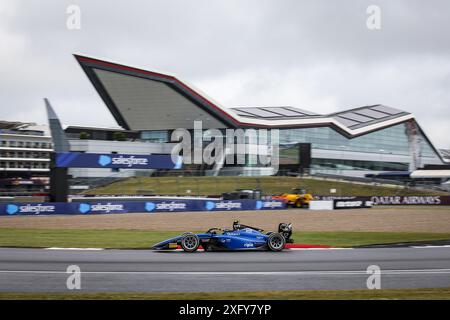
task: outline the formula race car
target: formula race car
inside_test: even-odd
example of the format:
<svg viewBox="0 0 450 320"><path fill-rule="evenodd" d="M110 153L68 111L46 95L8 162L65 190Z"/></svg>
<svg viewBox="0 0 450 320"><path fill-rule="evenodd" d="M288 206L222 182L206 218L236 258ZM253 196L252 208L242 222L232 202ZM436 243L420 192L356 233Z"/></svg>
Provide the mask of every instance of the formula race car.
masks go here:
<svg viewBox="0 0 450 320"><path fill-rule="evenodd" d="M185 233L181 235L161 242L156 244L152 247L155 250L165 250L176 249L180 247L186 252L195 252L201 246L207 251L226 251L253 250L261 250L280 251L284 249L286 243L293 243L293 239L291 239L292 231L292 224L280 223L278 228L278 232L269 232L265 233L260 229L240 224L239 221L235 221L231 229L210 228L206 233L197 234L191 233Z"/></svg>

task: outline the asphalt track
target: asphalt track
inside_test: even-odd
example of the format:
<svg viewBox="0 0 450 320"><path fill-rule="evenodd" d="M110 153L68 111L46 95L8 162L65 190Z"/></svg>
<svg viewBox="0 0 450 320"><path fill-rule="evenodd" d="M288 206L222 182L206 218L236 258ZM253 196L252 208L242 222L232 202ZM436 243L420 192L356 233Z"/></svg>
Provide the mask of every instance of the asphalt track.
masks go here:
<svg viewBox="0 0 450 320"><path fill-rule="evenodd" d="M69 265L78 265L81 270L81 292L160 292L290 290L317 289L365 289L368 276L366 272L367 266L376 265L381 268L381 288L427 288L450 287L450 247L430 247L410 248L389 248L314 250L293 250L276 253L268 252L223 252L211 253L200 252L189 254L182 252L153 252L149 250L106 250L102 251L26 249L0 248L0 292L69 292L66 286L66 281L69 275L65 272Z"/></svg>

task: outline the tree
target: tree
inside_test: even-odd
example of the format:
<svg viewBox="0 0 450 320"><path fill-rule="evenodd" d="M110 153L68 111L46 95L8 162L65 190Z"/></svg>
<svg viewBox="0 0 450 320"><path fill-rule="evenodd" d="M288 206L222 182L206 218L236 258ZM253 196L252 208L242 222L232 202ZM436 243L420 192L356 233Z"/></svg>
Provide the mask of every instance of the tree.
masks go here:
<svg viewBox="0 0 450 320"><path fill-rule="evenodd" d="M85 132L81 132L79 136L79 139L86 140L90 138L90 137L89 133Z"/></svg>
<svg viewBox="0 0 450 320"><path fill-rule="evenodd" d="M113 139L117 141L126 141L126 135L122 132L114 132L113 135Z"/></svg>

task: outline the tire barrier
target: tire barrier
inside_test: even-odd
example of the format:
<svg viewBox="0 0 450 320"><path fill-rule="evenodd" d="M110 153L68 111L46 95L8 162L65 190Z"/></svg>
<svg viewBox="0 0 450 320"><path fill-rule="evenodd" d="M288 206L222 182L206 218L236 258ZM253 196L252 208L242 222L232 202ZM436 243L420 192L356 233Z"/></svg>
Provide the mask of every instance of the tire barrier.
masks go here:
<svg viewBox="0 0 450 320"><path fill-rule="evenodd" d="M263 210L286 209L286 204L281 200L157 200L137 202L98 201L92 200L82 202L60 203L56 202L40 203L8 203L0 204L0 216L29 215L38 215L69 214L74 215L97 214L136 213L180 212L199 211L225 211L248 210Z"/></svg>

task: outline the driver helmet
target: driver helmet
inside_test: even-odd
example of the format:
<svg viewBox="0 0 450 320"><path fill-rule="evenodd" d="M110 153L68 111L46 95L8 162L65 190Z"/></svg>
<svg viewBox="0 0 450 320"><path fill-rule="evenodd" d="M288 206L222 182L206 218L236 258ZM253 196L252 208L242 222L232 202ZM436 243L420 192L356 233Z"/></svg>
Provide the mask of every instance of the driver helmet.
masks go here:
<svg viewBox="0 0 450 320"><path fill-rule="evenodd" d="M289 224L285 223L280 223L279 227L279 231L286 232L288 232L292 230L292 226L289 222Z"/></svg>

